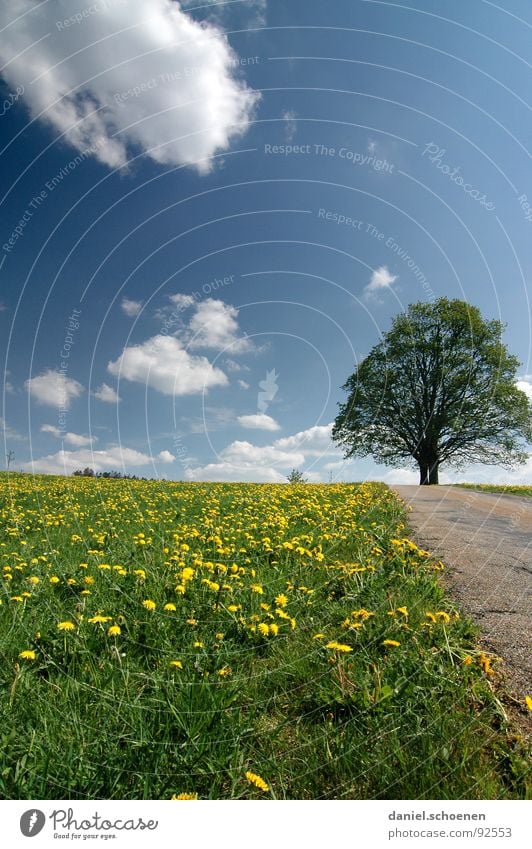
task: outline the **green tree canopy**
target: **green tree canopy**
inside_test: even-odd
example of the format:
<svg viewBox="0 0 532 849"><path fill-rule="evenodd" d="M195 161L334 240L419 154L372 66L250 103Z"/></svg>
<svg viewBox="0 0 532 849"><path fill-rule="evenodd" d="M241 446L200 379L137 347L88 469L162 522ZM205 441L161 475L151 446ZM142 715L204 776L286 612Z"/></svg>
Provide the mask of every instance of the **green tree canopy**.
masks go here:
<svg viewBox="0 0 532 849"><path fill-rule="evenodd" d="M465 463L497 464L510 468L526 460L525 441L532 442L532 411L526 394L515 385L519 361L508 352L501 339L504 326L500 321L485 321L477 308L463 301L441 298L432 303L415 303L394 319L391 328L358 366L342 388L349 393L333 426L333 439L345 447L347 457L372 455L377 462L397 466L409 461L418 464L421 484L437 484L439 466L443 463L459 466Z"/></svg>

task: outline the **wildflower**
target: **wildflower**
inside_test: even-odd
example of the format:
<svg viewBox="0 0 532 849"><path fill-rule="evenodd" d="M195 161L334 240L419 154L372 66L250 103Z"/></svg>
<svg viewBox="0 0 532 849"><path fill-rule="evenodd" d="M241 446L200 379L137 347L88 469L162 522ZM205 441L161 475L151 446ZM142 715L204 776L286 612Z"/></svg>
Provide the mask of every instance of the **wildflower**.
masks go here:
<svg viewBox="0 0 532 849"><path fill-rule="evenodd" d="M434 614L432 612L428 611L426 613L426 617L429 621L430 623L434 623L436 622L436 618Z"/></svg>
<svg viewBox="0 0 532 849"><path fill-rule="evenodd" d="M286 595L281 593L275 597L275 602L278 606L282 608L285 607L288 602L288 599Z"/></svg>
<svg viewBox="0 0 532 849"><path fill-rule="evenodd" d="M58 623L57 626L58 630L65 631L71 631L75 630L75 624L71 621L69 620Z"/></svg>
<svg viewBox="0 0 532 849"><path fill-rule="evenodd" d="M196 648L204 648L204 643L201 641L197 641L193 643L193 647Z"/></svg>
<svg viewBox="0 0 532 849"><path fill-rule="evenodd" d="M156 609L156 604L153 600L149 599L148 599L142 602L143 607L148 610L152 611Z"/></svg>
<svg viewBox="0 0 532 849"><path fill-rule="evenodd" d="M36 658L36 652L32 650L24 650L18 654L21 659L28 660L35 660Z"/></svg>
<svg viewBox="0 0 532 849"><path fill-rule="evenodd" d="M183 792L185 793L173 794L170 800L198 800L198 793L189 793Z"/></svg>
<svg viewBox="0 0 532 849"><path fill-rule="evenodd" d="M171 660L169 664L170 666L178 669L182 669L183 667L183 665L181 661L179 660Z"/></svg>
<svg viewBox="0 0 532 849"><path fill-rule="evenodd" d="M313 636L314 641L315 640L320 640L325 638L325 636L323 633L319 633Z"/></svg>
<svg viewBox="0 0 532 849"><path fill-rule="evenodd" d="M218 675L221 677L226 677L231 674L231 670L229 666L225 666L218 670Z"/></svg>
<svg viewBox="0 0 532 849"><path fill-rule="evenodd" d="M120 626L116 625L110 626L107 632L109 636L114 637L112 636L117 636L121 634L121 630Z"/></svg>
<svg viewBox="0 0 532 849"><path fill-rule="evenodd" d="M264 792L269 792L269 787L262 777L248 770L245 774L246 779L253 785Z"/></svg>
<svg viewBox="0 0 532 849"><path fill-rule="evenodd" d="M105 623L109 621L111 621L112 617L100 615L101 614L98 614L88 619L88 622L92 624Z"/></svg>
<svg viewBox="0 0 532 849"><path fill-rule="evenodd" d="M261 585L257 584L252 584L250 588L252 592L259 594L263 594L263 588Z"/></svg>
<svg viewBox="0 0 532 849"><path fill-rule="evenodd" d="M163 609L167 611L176 611L176 605L172 603L168 603L166 604L165 604Z"/></svg>
<svg viewBox="0 0 532 849"><path fill-rule="evenodd" d="M463 664L468 666L472 664L473 660L471 656L467 655L463 660Z"/></svg>
<svg viewBox="0 0 532 849"><path fill-rule="evenodd" d="M402 606L397 608L397 612L401 613L402 614L407 617L408 617L408 610L406 606Z"/></svg>
<svg viewBox="0 0 532 849"><path fill-rule="evenodd" d="M279 630L279 626L275 623L271 623L269 626L270 632L272 634L275 636L278 634Z"/></svg>
<svg viewBox="0 0 532 849"><path fill-rule="evenodd" d="M343 644L339 643L335 641L331 641L324 646L329 649L344 653L351 652L353 647Z"/></svg>
<svg viewBox="0 0 532 849"><path fill-rule="evenodd" d="M525 696L525 704L528 710L531 711L532 711L532 698L530 695L526 695L528 696Z"/></svg>
<svg viewBox="0 0 532 849"><path fill-rule="evenodd" d="M440 621L447 623L450 621L450 615L444 611L437 611L435 615L438 619Z"/></svg>
<svg viewBox="0 0 532 849"><path fill-rule="evenodd" d="M400 642L392 639L385 639L382 643L383 646L395 647L400 646Z"/></svg>
<svg viewBox="0 0 532 849"><path fill-rule="evenodd" d="M268 636L269 634L270 628L268 624L264 623L259 623L258 628L259 632L264 636Z"/></svg>
<svg viewBox="0 0 532 849"><path fill-rule="evenodd" d="M30 576L27 581L33 585L37 585L40 581L39 577L35 576Z"/></svg>

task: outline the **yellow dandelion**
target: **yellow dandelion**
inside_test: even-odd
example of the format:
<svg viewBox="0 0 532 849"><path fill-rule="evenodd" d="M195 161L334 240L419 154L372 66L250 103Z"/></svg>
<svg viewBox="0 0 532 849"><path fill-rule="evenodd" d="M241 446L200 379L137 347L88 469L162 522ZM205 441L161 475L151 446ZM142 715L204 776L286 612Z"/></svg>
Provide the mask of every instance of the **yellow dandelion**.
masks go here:
<svg viewBox="0 0 532 849"><path fill-rule="evenodd" d="M400 642L392 639L387 639L382 642L382 646L395 647L400 646Z"/></svg>
<svg viewBox="0 0 532 849"><path fill-rule="evenodd" d="M32 650L24 650L18 654L21 659L27 660L31 660L32 661L36 659L36 652Z"/></svg>
<svg viewBox="0 0 532 849"><path fill-rule="evenodd" d="M230 667L226 666L225 666L220 669L219 669L217 674L221 677L226 677L230 675L232 671Z"/></svg>
<svg viewBox="0 0 532 849"><path fill-rule="evenodd" d="M446 623L450 622L450 615L444 611L437 611L435 615L439 621Z"/></svg>
<svg viewBox="0 0 532 849"><path fill-rule="evenodd" d="M247 771L245 774L246 779L253 785L264 792L269 792L269 786L261 776L250 771Z"/></svg>
<svg viewBox="0 0 532 849"><path fill-rule="evenodd" d="M280 608L285 607L288 602L288 597L284 594L281 593L275 597L275 602Z"/></svg>
<svg viewBox="0 0 532 849"><path fill-rule="evenodd" d="M325 635L322 633L318 633L313 636L314 641L315 640L321 640L325 638Z"/></svg>
<svg viewBox="0 0 532 849"><path fill-rule="evenodd" d="M531 711L532 711L532 698L530 695L526 695L525 698L525 704L528 710Z"/></svg>
<svg viewBox="0 0 532 849"><path fill-rule="evenodd" d="M40 581L40 578L36 576L30 576L27 581L33 585L37 585Z"/></svg>
<svg viewBox="0 0 532 849"><path fill-rule="evenodd" d="M75 630L75 625L72 621L68 620L67 621L59 622L57 625L58 630L63 631L71 631Z"/></svg>
<svg viewBox="0 0 532 849"><path fill-rule="evenodd" d="M88 622L92 624L105 623L109 621L111 621L112 617L100 615L101 614L98 614L88 619Z"/></svg>
<svg viewBox="0 0 532 849"><path fill-rule="evenodd" d="M463 664L468 666L472 664L473 662L472 656L466 655L463 660Z"/></svg>
<svg viewBox="0 0 532 849"><path fill-rule="evenodd" d="M109 627L108 632L107 630L108 635L112 637L117 636L121 634L121 630L120 626L116 625L112 625L114 626Z"/></svg>
<svg viewBox="0 0 532 849"><path fill-rule="evenodd" d="M176 605L172 603L168 603L166 604L165 604L163 609L167 611L176 611Z"/></svg>
<svg viewBox="0 0 532 849"><path fill-rule="evenodd" d="M198 793L189 793L183 792L185 793L173 794L170 800L198 800Z"/></svg>
<svg viewBox="0 0 532 849"><path fill-rule="evenodd" d="M259 623L258 625L258 629L260 633L264 636L268 636L270 631L270 627L268 624L264 623Z"/></svg>
<svg viewBox="0 0 532 849"><path fill-rule="evenodd" d="M143 607L148 610L152 611L156 609L156 604L153 600L149 599L147 599L142 602Z"/></svg>
<svg viewBox="0 0 532 849"><path fill-rule="evenodd" d="M58 576L51 576L49 580L49 583L54 584L56 584L60 582L60 580Z"/></svg>
<svg viewBox="0 0 532 849"><path fill-rule="evenodd" d="M335 641L331 641L324 646L328 649L344 653L351 652L353 648L347 645L339 643Z"/></svg>
<svg viewBox="0 0 532 849"><path fill-rule="evenodd" d="M170 666L174 668L181 669L183 668L183 663L179 660L171 660L169 663Z"/></svg>

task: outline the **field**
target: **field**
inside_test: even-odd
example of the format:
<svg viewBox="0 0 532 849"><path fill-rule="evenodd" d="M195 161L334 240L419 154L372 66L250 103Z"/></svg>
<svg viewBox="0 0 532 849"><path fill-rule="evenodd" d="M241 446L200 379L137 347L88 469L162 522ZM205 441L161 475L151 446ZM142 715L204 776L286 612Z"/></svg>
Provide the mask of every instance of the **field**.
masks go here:
<svg viewBox="0 0 532 849"><path fill-rule="evenodd" d="M45 477L0 475L1 510L0 553L3 575L0 611L0 795L5 798L191 798L394 799L522 798L525 794L525 756L518 738L510 734L493 686L497 661L476 649L474 630L446 598L437 580L441 565L408 540L402 503L383 484L306 485L203 484Z"/></svg>
<svg viewBox="0 0 532 849"><path fill-rule="evenodd" d="M481 484L455 484L461 488L471 489L480 491L504 494L510 494L522 496L532 496L532 486L526 485L503 485Z"/></svg>

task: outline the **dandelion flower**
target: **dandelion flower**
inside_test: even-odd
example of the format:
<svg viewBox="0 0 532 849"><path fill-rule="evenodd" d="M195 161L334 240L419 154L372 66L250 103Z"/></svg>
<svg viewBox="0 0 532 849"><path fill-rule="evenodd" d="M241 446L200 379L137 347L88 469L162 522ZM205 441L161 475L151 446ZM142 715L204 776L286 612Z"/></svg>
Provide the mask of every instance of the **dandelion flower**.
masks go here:
<svg viewBox="0 0 532 849"><path fill-rule="evenodd" d="M111 621L112 617L100 615L101 614L98 614L88 619L88 622L92 624L105 623L109 621Z"/></svg>
<svg viewBox="0 0 532 849"><path fill-rule="evenodd" d="M221 677L226 677L230 675L231 671L230 667L226 666L225 666L218 670L218 675Z"/></svg>
<svg viewBox="0 0 532 849"><path fill-rule="evenodd" d="M156 609L156 604L153 600L149 599L148 599L142 602L143 607L148 610L152 611Z"/></svg>
<svg viewBox="0 0 532 849"><path fill-rule="evenodd" d="M344 653L351 652L353 647L343 644L339 643L335 641L331 641L324 646L328 649L333 650Z"/></svg>
<svg viewBox="0 0 532 849"><path fill-rule="evenodd" d="M176 611L176 605L172 603L168 603L166 604L165 604L163 609L167 611Z"/></svg>
<svg viewBox="0 0 532 849"><path fill-rule="evenodd" d="M529 695L528 694L525 698L525 704L528 710L531 711L532 711L532 697Z"/></svg>
<svg viewBox="0 0 532 849"><path fill-rule="evenodd" d="M258 628L259 632L264 636L268 636L270 631L270 627L268 624L264 623L259 623Z"/></svg>
<svg viewBox="0 0 532 849"><path fill-rule="evenodd" d="M400 642L392 639L387 639L382 642L383 647L384 646L395 647L400 646Z"/></svg>
<svg viewBox="0 0 532 849"><path fill-rule="evenodd" d="M109 627L108 632L107 630L108 635L112 637L117 636L121 634L121 630L120 626L116 625L112 625L114 626Z"/></svg>
<svg viewBox="0 0 532 849"><path fill-rule="evenodd" d="M189 793L183 792L185 793L173 794L170 800L198 800L198 793Z"/></svg>
<svg viewBox="0 0 532 849"><path fill-rule="evenodd" d="M281 593L275 597L275 602L280 608L285 607L288 602L288 599L286 595Z"/></svg>
<svg viewBox="0 0 532 849"><path fill-rule="evenodd" d="M183 669L183 665L181 661L179 660L171 660L169 665L172 667L179 669Z"/></svg>
<svg viewBox="0 0 532 849"><path fill-rule="evenodd" d="M36 659L36 652L32 650L24 650L18 654L21 659L28 660L32 660L32 661Z"/></svg>
<svg viewBox="0 0 532 849"><path fill-rule="evenodd" d="M245 774L246 779L253 785L264 792L269 792L269 787L268 785L261 776L250 771L247 771Z"/></svg>
<svg viewBox="0 0 532 849"><path fill-rule="evenodd" d="M71 621L69 620L58 623L57 626L58 630L63 631L71 631L75 630L75 624Z"/></svg>

